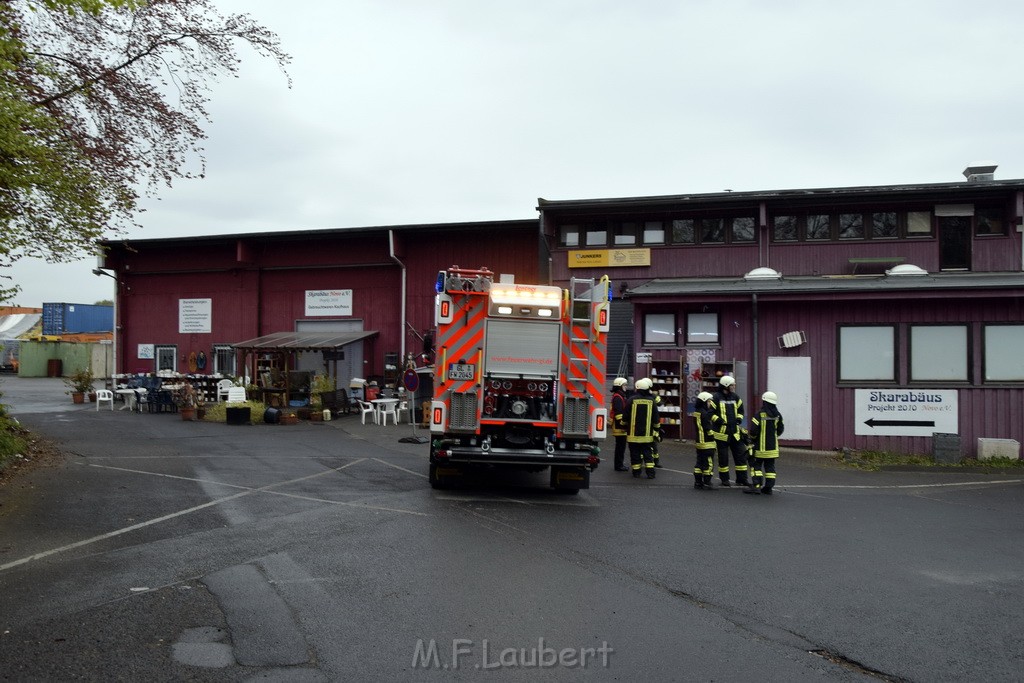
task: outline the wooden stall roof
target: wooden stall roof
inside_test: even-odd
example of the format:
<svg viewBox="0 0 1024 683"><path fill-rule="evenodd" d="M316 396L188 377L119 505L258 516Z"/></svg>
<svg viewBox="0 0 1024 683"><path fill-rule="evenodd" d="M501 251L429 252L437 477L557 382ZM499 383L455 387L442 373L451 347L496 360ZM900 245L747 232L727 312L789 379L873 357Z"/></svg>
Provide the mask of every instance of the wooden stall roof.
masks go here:
<svg viewBox="0 0 1024 683"><path fill-rule="evenodd" d="M279 332L236 343L232 345L234 349L257 351L309 351L339 349L346 345L379 335L379 331L352 331L350 332Z"/></svg>

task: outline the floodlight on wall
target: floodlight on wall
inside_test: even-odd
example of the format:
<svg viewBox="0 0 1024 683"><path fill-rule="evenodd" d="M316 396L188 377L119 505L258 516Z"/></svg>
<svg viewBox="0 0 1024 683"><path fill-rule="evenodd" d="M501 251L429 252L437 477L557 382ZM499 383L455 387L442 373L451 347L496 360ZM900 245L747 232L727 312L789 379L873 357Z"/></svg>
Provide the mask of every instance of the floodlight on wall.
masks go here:
<svg viewBox="0 0 1024 683"><path fill-rule="evenodd" d="M781 336L778 337L778 344L780 348L794 348L806 343L807 339L804 331L793 331L785 333Z"/></svg>

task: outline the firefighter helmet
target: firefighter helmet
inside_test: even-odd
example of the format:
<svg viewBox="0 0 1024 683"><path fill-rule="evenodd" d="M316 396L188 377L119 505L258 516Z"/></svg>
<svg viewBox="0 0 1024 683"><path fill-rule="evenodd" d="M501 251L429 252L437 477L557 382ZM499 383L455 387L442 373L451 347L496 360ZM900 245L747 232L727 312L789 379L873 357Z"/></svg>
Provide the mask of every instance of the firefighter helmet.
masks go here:
<svg viewBox="0 0 1024 683"><path fill-rule="evenodd" d="M635 386L636 390L641 391L646 391L651 389L653 385L653 381L648 378L640 378L635 382Z"/></svg>
<svg viewBox="0 0 1024 683"><path fill-rule="evenodd" d="M736 383L735 379L731 376L726 375L720 378L719 383L722 387L733 387Z"/></svg>
<svg viewBox="0 0 1024 683"><path fill-rule="evenodd" d="M618 377L613 380L613 387L623 387L627 385L627 379L623 377Z"/></svg>
<svg viewBox="0 0 1024 683"><path fill-rule="evenodd" d="M777 404L778 398L775 392L770 391L766 391L762 396L762 400L767 403L773 404Z"/></svg>
<svg viewBox="0 0 1024 683"><path fill-rule="evenodd" d="M712 399L713 395L706 391L702 391L696 397L698 401L705 402Z"/></svg>

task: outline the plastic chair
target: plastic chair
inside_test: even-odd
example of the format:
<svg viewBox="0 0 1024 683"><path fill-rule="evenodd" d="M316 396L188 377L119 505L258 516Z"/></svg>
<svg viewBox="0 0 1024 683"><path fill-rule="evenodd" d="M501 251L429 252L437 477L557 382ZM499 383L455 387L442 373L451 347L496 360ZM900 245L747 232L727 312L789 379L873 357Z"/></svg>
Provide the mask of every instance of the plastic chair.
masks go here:
<svg viewBox="0 0 1024 683"><path fill-rule="evenodd" d="M246 390L242 387L235 387L233 386L228 389L226 399L226 403L242 403L246 401Z"/></svg>
<svg viewBox="0 0 1024 683"><path fill-rule="evenodd" d="M234 387L234 382L229 379L222 379L216 383L217 395L217 400L218 402L226 400L230 389Z"/></svg>
<svg viewBox="0 0 1024 683"><path fill-rule="evenodd" d="M398 404L394 402L389 402L381 405L381 409L379 415L379 425L386 425L388 416L391 416L393 422L396 426L398 424L397 411L396 409Z"/></svg>
<svg viewBox="0 0 1024 683"><path fill-rule="evenodd" d="M369 414L373 416L374 423L377 424L377 414L374 406L367 402L361 400L356 402L359 404L361 411L361 423L365 425L366 423L366 416Z"/></svg>
<svg viewBox="0 0 1024 683"><path fill-rule="evenodd" d="M412 424L412 415L409 406L408 401L404 400L400 402L396 410L396 418L398 423L402 422L402 417L403 413L408 414L409 423Z"/></svg>
<svg viewBox="0 0 1024 683"><path fill-rule="evenodd" d="M96 391L96 410L99 411L101 403L108 402L110 406L110 410L114 411L114 394L112 390L100 389Z"/></svg>

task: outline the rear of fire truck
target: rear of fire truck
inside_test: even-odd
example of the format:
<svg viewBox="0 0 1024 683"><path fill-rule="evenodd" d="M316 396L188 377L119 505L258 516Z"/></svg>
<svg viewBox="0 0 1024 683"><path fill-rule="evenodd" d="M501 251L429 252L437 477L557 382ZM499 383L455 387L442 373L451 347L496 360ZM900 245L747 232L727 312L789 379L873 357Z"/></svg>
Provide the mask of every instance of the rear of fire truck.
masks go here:
<svg viewBox="0 0 1024 683"><path fill-rule="evenodd" d="M444 488L476 468L515 468L536 471L550 468L550 486L570 494L589 487L590 472L600 464L598 441L606 436L605 373L610 284L607 276L598 280L573 278L568 288L497 281L488 269L468 270L454 266L439 273L436 285L436 343L434 392L430 417L431 436L429 478L433 488Z"/></svg>

